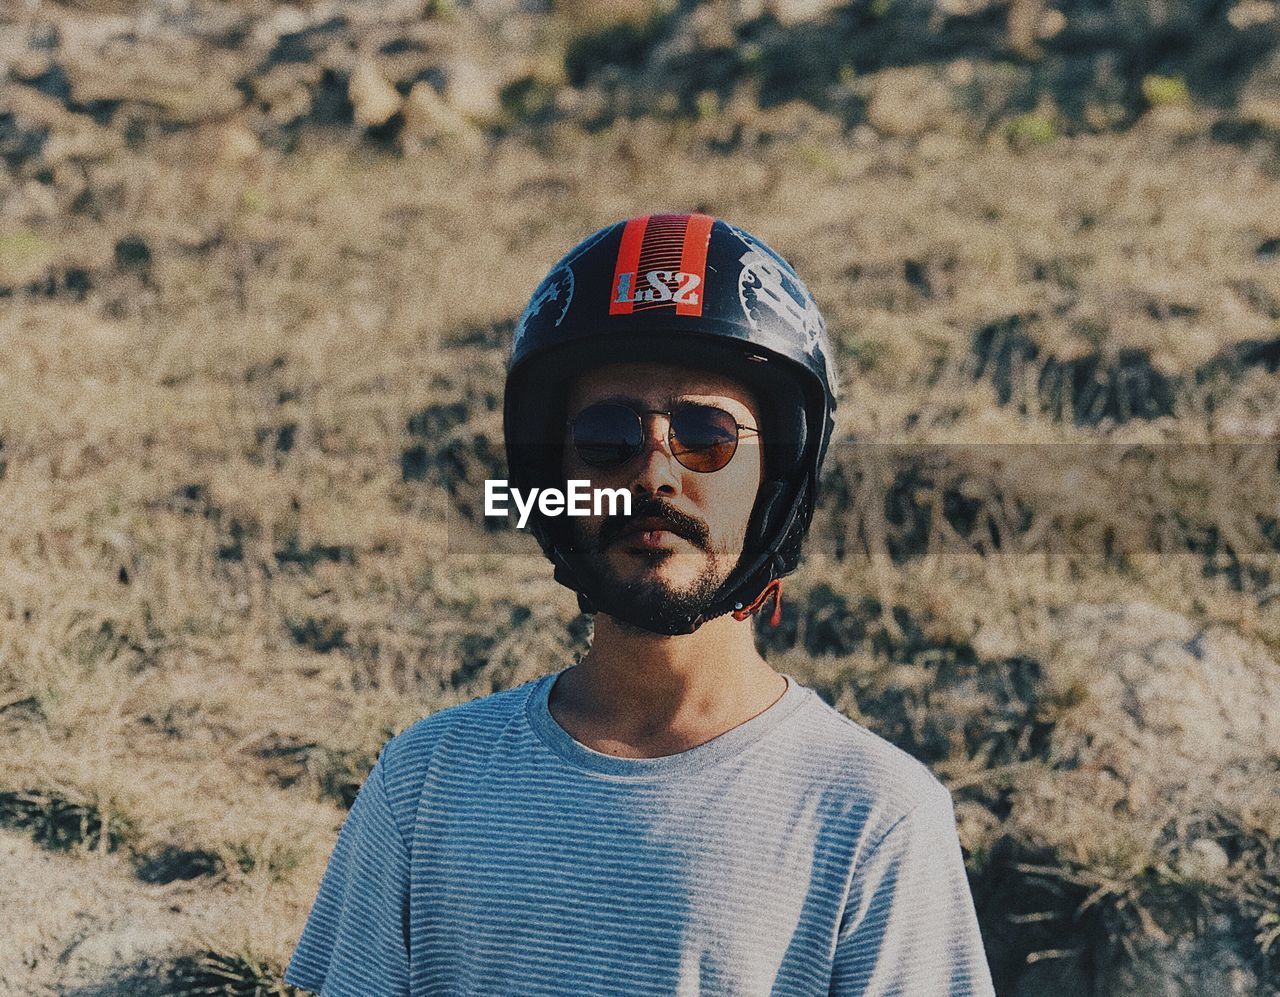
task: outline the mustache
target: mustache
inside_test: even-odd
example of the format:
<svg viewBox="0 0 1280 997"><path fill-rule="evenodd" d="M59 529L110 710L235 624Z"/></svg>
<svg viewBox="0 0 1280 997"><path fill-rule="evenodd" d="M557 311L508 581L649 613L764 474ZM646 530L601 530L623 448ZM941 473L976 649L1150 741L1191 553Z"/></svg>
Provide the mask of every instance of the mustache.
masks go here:
<svg viewBox="0 0 1280 997"><path fill-rule="evenodd" d="M601 526L599 534L600 547L604 547L613 542L633 528L638 521L648 518L660 518L668 523L671 531L702 550L710 550L710 536L708 528L699 520L656 498L642 498L633 501L630 515L617 515L608 517Z"/></svg>

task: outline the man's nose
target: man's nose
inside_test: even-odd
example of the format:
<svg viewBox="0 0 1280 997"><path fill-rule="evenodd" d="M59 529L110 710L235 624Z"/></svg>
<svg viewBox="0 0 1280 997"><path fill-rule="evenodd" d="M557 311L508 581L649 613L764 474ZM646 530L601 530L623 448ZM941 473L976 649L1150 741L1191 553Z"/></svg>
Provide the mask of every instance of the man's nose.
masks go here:
<svg viewBox="0 0 1280 997"><path fill-rule="evenodd" d="M632 483L634 489L656 495L674 495L680 492L680 467L670 452L667 437L668 422L664 416L651 414L645 419L646 437L639 459L640 463Z"/></svg>

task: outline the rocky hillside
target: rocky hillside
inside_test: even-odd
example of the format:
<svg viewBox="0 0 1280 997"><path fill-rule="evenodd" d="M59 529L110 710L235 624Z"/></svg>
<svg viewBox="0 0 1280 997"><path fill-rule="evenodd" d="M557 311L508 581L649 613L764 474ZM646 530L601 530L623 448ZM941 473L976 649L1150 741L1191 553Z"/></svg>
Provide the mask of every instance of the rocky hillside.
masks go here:
<svg viewBox="0 0 1280 997"><path fill-rule="evenodd" d="M52 203L33 194L27 211L92 211L66 176L120 152L175 134L227 157L249 157L261 148L291 152L311 134L327 142L355 139L399 149L517 134L531 142L565 121L595 132L635 118L718 121L717 151L730 154L775 132L757 113L795 101L831 118L842 130L887 136L1004 134L1019 143L1045 142L1060 134L1099 133L1129 126L1154 107L1175 127L1243 145L1274 138L1280 126L1280 69L1275 54L1280 28L1272 1L1096 4L911 0L727 0L700 3L381 0L319 0L310 4L204 0L78 0L16 4L4 17L0 53L7 81L0 121L0 151L11 171L61 195Z"/></svg>

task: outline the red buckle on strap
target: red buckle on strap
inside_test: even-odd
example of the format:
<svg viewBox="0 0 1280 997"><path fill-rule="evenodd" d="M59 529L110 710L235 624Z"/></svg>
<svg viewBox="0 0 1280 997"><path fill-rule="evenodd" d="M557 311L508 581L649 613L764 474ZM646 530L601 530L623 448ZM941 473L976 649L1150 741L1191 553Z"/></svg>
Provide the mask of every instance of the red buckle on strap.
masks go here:
<svg viewBox="0 0 1280 997"><path fill-rule="evenodd" d="M782 583L780 579L774 579L768 583L752 603L746 606L732 611L732 615L735 620L743 620L759 611L771 595L774 597L774 607L769 619L770 626L777 627L781 621L781 611Z"/></svg>

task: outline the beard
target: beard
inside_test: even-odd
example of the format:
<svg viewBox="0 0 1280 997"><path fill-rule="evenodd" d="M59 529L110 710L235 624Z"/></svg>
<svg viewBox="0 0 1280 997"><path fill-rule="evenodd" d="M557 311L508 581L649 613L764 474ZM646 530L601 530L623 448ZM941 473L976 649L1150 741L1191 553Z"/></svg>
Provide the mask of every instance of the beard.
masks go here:
<svg viewBox="0 0 1280 997"><path fill-rule="evenodd" d="M693 621L700 619L709 612L738 559L736 550L732 556L714 549L702 524L668 507L658 499L638 503L629 517L610 517L595 536L578 538L583 551L589 590L598 609L611 617L627 630L670 635L691 632ZM610 543L625 532L631 521L650 516L660 516L670 521L674 531L706 556L702 568L691 582L678 586L649 574L642 578L622 579L609 562L605 552ZM653 569L675 555L673 551L662 550L630 555L641 558Z"/></svg>
<svg viewBox="0 0 1280 997"><path fill-rule="evenodd" d="M710 609L728 572L721 570L716 559L709 559L697 577L688 585L678 588L663 580L651 577L623 581L596 551L589 559L590 573L595 576L593 590L609 594L600 607L625 629L670 635L689 631L691 622L704 616ZM653 563L659 563L666 551L654 555Z"/></svg>

